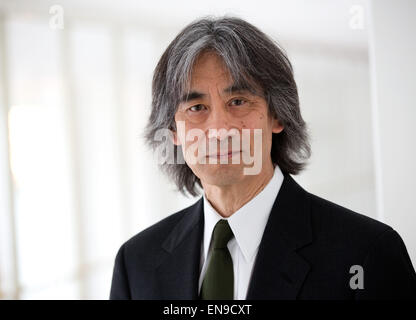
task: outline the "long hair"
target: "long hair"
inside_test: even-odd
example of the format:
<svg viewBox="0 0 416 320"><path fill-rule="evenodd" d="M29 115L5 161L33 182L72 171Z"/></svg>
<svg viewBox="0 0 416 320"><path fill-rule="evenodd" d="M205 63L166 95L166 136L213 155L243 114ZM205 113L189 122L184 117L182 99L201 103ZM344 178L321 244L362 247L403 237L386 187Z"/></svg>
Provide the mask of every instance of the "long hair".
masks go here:
<svg viewBox="0 0 416 320"><path fill-rule="evenodd" d="M199 55L208 50L213 50L222 58L235 83L251 88L254 83L261 87L269 108L269 115L278 119L285 129L277 134L273 133L271 153L272 162L278 164L283 173L298 174L305 166L311 152L306 124L301 115L297 88L291 64L283 49L272 39L253 25L239 18L223 16L218 18L212 17L206 17L194 21L184 28L169 45L161 57L154 71L152 83L152 110L144 134L147 143L154 151L163 143L173 143L169 141L161 141L155 138L156 132L160 129L176 130L174 118L180 99L187 90L193 65ZM175 163L160 163L161 169L174 181L180 191L185 194L198 195L197 186L202 187L200 180L192 171L186 163ZM174 145L175 157L181 156L181 146Z"/></svg>

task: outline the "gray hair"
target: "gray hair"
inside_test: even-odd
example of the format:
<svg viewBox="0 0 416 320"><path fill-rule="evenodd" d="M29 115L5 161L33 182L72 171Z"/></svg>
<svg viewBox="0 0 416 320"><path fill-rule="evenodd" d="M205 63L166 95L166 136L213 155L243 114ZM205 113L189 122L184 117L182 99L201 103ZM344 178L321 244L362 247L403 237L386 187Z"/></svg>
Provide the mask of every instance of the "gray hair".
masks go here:
<svg viewBox="0 0 416 320"><path fill-rule="evenodd" d="M145 139L147 143L153 150L158 149L162 143L173 143L169 141L162 142L155 139L156 132L160 129L167 129L176 130L174 117L182 96L188 92L192 69L197 57L204 51L213 50L222 58L235 83L247 88L260 87L269 107L269 115L278 119L285 129L277 134L273 133L271 153L272 162L278 165L283 173L298 174L305 166L311 152L306 124L302 118L299 106L299 98L291 64L286 54L277 43L253 25L239 18L223 16L219 18L207 17L193 21L181 31L169 45L161 57L154 71L152 86L152 109L145 131ZM202 187L200 179L195 175L186 163L180 164L175 161L160 164L161 169L175 182L179 190L183 193L187 192L193 196L198 195L196 185ZM175 160L182 156L181 147L174 145Z"/></svg>

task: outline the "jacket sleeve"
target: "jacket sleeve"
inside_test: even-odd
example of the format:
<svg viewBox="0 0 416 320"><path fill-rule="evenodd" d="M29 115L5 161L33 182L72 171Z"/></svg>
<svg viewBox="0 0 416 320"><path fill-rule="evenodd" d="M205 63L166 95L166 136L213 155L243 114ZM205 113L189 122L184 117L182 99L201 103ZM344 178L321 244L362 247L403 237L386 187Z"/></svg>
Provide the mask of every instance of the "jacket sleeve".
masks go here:
<svg viewBox="0 0 416 320"><path fill-rule="evenodd" d="M110 300L131 300L129 285L125 265L124 248L124 244L119 250L116 256L112 280L110 295Z"/></svg>
<svg viewBox="0 0 416 320"><path fill-rule="evenodd" d="M355 296L356 300L367 299L416 299L416 275L404 243L399 234L394 230L390 228L381 234L368 252L363 264L364 278L364 288L356 291Z"/></svg>

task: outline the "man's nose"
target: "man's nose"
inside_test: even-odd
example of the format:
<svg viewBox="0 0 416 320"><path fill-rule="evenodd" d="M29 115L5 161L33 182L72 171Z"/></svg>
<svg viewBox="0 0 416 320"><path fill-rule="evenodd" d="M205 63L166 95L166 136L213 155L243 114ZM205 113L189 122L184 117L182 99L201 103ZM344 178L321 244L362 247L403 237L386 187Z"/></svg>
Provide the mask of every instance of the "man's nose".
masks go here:
<svg viewBox="0 0 416 320"><path fill-rule="evenodd" d="M214 138L220 140L224 139L238 129L233 125L233 120L231 115L226 111L226 106L222 105L216 105L211 110L209 122L207 128L207 135L209 139Z"/></svg>

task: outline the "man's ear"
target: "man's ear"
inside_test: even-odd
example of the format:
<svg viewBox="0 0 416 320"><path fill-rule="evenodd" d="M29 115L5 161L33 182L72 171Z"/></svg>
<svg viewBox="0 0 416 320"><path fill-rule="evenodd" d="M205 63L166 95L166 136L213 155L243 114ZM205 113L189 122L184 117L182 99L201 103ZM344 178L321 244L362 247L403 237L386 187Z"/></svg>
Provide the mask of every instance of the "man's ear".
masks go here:
<svg viewBox="0 0 416 320"><path fill-rule="evenodd" d="M275 133L280 133L284 129L283 125L281 125L279 120L277 118L273 118L272 128L272 132Z"/></svg>

